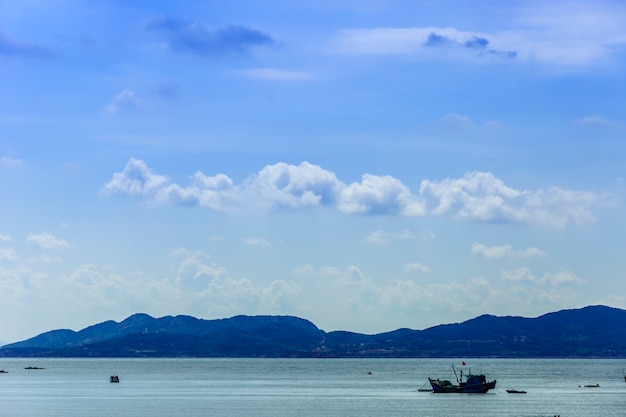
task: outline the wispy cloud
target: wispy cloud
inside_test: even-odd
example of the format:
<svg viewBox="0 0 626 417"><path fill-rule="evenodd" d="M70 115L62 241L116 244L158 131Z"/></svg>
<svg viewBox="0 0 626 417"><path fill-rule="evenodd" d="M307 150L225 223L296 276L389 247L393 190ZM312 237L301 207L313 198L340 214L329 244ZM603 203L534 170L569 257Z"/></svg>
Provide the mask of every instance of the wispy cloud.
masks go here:
<svg viewBox="0 0 626 417"><path fill-rule="evenodd" d="M169 16L152 18L145 26L146 30L158 33L165 38L170 49L177 52L186 52L201 56L208 56L232 54L244 54L250 52L254 47L273 44L274 40L270 35L260 30L240 25L232 25L216 28L209 27L200 22L191 21Z"/></svg>
<svg viewBox="0 0 626 417"><path fill-rule="evenodd" d="M292 81L309 80L313 78L311 74L306 72L292 71L285 70L274 68L255 68L251 69L243 70L239 72L248 77L268 80L283 81Z"/></svg>
<svg viewBox="0 0 626 417"><path fill-rule="evenodd" d="M616 126L618 123L610 120L604 117L596 115L588 116L580 118L576 122L581 125L598 128L604 128Z"/></svg>
<svg viewBox="0 0 626 417"><path fill-rule="evenodd" d="M248 245L249 246L263 246L267 247L271 246L270 242L264 238L260 237L249 237L243 239L244 244Z"/></svg>
<svg viewBox="0 0 626 417"><path fill-rule="evenodd" d="M534 284L556 286L574 284L580 284L585 282L585 280L578 277L573 273L564 269L562 269L555 273L545 273L540 276L535 275L529 268L519 268L519 269L507 271L503 271L502 276L504 280L513 282L514 283L530 283Z"/></svg>
<svg viewBox="0 0 626 417"><path fill-rule="evenodd" d="M419 262L410 262L412 263L408 263L403 266L403 270L406 272L415 272L413 271L422 272L431 272L431 268Z"/></svg>
<svg viewBox="0 0 626 417"><path fill-rule="evenodd" d="M11 158L6 156L2 156L1 158L0 156L0 168L8 168L6 169L13 168L19 166L23 164L23 162L21 159Z"/></svg>
<svg viewBox="0 0 626 417"><path fill-rule="evenodd" d="M511 245L491 246L490 247L478 242L474 242L472 245L471 250L472 255L479 256L489 259L523 258L543 257L547 256L545 252L537 248L531 247L522 250L514 249Z"/></svg>
<svg viewBox="0 0 626 417"><path fill-rule="evenodd" d="M401 55L426 59L473 60L479 62L491 61L500 62L535 62L560 67L578 67L595 64L620 53L626 42L626 29L623 24L626 14L625 9L614 2L557 2L517 4L507 30L486 32L471 31L453 27L385 27L353 29L341 31L331 42L331 48L335 53L358 55L377 55L382 56Z"/></svg>
<svg viewBox="0 0 626 417"><path fill-rule="evenodd" d="M48 249L60 249L64 248L69 247L69 243L66 241L57 237L50 233L42 233L40 234L30 234L27 238L27 242L41 248Z"/></svg>
<svg viewBox="0 0 626 417"><path fill-rule="evenodd" d="M124 89L113 98L105 108L105 112L109 114L114 115L127 110L139 107L141 102L134 91L129 89Z"/></svg>
<svg viewBox="0 0 626 417"><path fill-rule="evenodd" d="M461 115L454 113L449 113L442 117L438 122L439 124L447 127L456 128L464 128L472 126L472 121L470 117L465 115Z"/></svg>
<svg viewBox="0 0 626 417"><path fill-rule="evenodd" d="M384 245L388 244L395 240L403 240L414 239L413 234L408 230L404 230L398 233L394 233L381 230L377 230L371 232L365 236L364 241L369 244Z"/></svg>
<svg viewBox="0 0 626 417"><path fill-rule="evenodd" d="M13 39L1 31L0 32L0 56L13 57L38 58L51 58L57 55L56 53L44 46L38 44L20 41Z"/></svg>
<svg viewBox="0 0 626 417"><path fill-rule="evenodd" d="M496 38L496 35L488 35L480 33L459 30L452 27L413 27L403 28L384 27L369 29L353 29L341 31L331 44L333 50L339 53L366 55L412 55L426 57L451 57L515 59L517 55L516 50L505 50L493 45L489 38Z"/></svg>
<svg viewBox="0 0 626 417"><path fill-rule="evenodd" d="M191 185L184 186L174 183L168 177L154 173L143 161L131 158L123 170L114 174L111 180L104 185L101 191L104 196L123 194L140 197L148 202L198 206L220 211L244 210L250 208L292 208L316 206L334 207L341 212L349 214L377 214L411 216L439 216L448 215L460 219L494 222L511 222L562 227L584 223L594 220L592 209L608 203L610 195L603 193L569 190L556 187L534 190L521 190L510 187L489 172L470 172L459 178L449 178L438 181L422 180L419 189L415 193L395 177L363 174L360 182L347 184L340 181L334 173L307 162L296 165L281 163L267 166L238 185L224 173L209 177L198 171L191 178Z"/></svg>
<svg viewBox="0 0 626 417"><path fill-rule="evenodd" d="M0 261L12 261L17 259L17 255L16 251L12 248L0 248Z"/></svg>

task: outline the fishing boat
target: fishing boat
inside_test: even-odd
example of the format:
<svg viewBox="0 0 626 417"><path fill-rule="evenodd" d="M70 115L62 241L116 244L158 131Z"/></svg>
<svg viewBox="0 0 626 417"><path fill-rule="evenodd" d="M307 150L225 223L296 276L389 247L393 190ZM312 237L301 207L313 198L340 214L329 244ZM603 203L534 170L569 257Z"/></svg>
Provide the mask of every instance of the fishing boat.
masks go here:
<svg viewBox="0 0 626 417"><path fill-rule="evenodd" d="M119 383L119 378L116 374L110 376L110 383Z"/></svg>
<svg viewBox="0 0 626 417"><path fill-rule="evenodd" d="M527 392L523 390L507 389L506 392L510 394L526 394Z"/></svg>
<svg viewBox="0 0 626 417"><path fill-rule="evenodd" d="M436 378L438 379L428 378L434 393L485 393L496 387L496 380L491 381L487 381L485 374L473 374L470 369L465 376L462 369L457 372L457 370L453 365L452 370L455 374L456 384L453 383L449 380Z"/></svg>

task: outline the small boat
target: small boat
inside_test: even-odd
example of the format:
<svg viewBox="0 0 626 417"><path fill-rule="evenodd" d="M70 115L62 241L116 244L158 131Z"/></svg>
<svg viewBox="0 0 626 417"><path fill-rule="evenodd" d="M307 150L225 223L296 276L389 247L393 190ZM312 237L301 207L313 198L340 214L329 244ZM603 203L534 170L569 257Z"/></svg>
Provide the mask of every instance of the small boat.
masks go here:
<svg viewBox="0 0 626 417"><path fill-rule="evenodd" d="M584 385L585 388L597 388L601 386L598 384L587 384L589 385Z"/></svg>
<svg viewBox="0 0 626 417"><path fill-rule="evenodd" d="M506 392L510 394L526 394L527 392L523 390L507 389Z"/></svg>
<svg viewBox="0 0 626 417"><path fill-rule="evenodd" d="M3 370L5 369L0 369L0 373L8 373L8 371Z"/></svg>
<svg viewBox="0 0 626 417"><path fill-rule="evenodd" d="M457 383L455 384L448 380L435 379L429 378L429 381L432 387L434 393L485 393L496 387L496 380L491 381L487 381L485 374L472 374L470 370L464 377L463 370L459 370L460 377L456 369L453 365L452 367Z"/></svg>
<svg viewBox="0 0 626 417"><path fill-rule="evenodd" d="M119 378L116 374L110 376L110 383L119 383Z"/></svg>

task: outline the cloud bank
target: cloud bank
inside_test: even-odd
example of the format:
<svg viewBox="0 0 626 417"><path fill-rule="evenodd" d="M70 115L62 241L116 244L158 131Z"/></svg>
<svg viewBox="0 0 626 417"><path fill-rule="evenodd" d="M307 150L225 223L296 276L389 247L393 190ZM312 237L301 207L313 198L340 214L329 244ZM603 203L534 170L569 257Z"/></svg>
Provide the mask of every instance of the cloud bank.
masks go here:
<svg viewBox="0 0 626 417"><path fill-rule="evenodd" d="M591 210L608 202L608 195L587 191L568 190L557 187L533 190L519 190L508 186L490 172L469 172L460 178L447 178L439 181L422 180L418 189L412 190L395 177L363 174L360 181L347 184L339 180L334 173L307 162L296 165L281 163L267 166L240 184L235 184L232 179L222 173L209 177L198 170L191 178L191 183L185 186L175 183L169 177L153 172L144 161L131 157L123 170L115 174L101 189L102 196L126 195L139 198L146 202L200 207L220 211L235 211L251 209L295 209L305 207L330 207L347 214L419 216L451 216L457 219L490 222L508 222L562 227L581 224L595 220Z"/></svg>
<svg viewBox="0 0 626 417"><path fill-rule="evenodd" d="M335 36L330 45L332 52L353 55L402 56L459 60L491 60L525 62L535 62L562 67L579 67L594 64L620 54L626 44L626 31L623 24L626 15L623 8L612 2L560 2L519 3L512 11L515 17L507 30L479 32L453 27L380 27L343 30Z"/></svg>

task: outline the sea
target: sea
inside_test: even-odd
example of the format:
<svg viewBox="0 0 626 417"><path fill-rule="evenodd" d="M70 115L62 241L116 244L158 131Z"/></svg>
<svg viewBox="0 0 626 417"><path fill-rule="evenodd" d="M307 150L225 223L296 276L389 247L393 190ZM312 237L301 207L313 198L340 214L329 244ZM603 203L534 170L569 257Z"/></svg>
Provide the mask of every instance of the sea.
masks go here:
<svg viewBox="0 0 626 417"><path fill-rule="evenodd" d="M581 417L623 417L626 413L626 383L624 377L626 360L606 359L266 359L199 359L23 358L0 358L0 392L0 417L96 417L100 416L147 417L171 416L258 417L382 416L463 417L542 416ZM436 394L428 391L428 377L453 379L452 366L465 372L484 373L489 380L497 379L496 388L485 394ZM508 394L507 389L525 390L527 394ZM120 383L109 383L111 374L119 375Z"/></svg>

